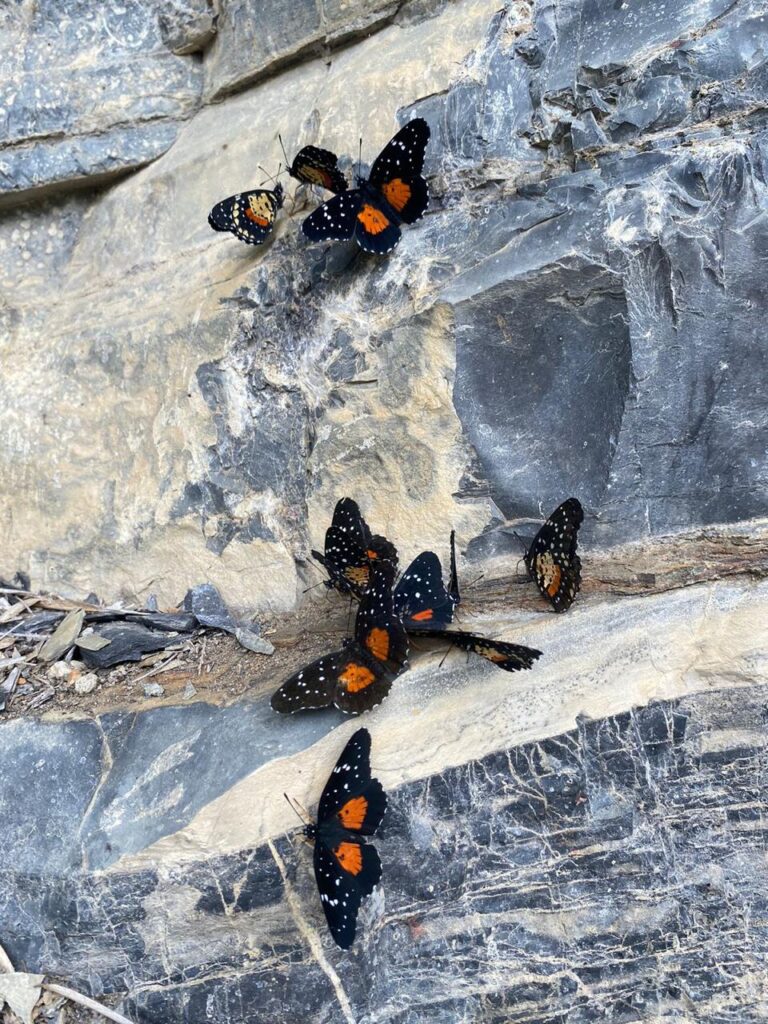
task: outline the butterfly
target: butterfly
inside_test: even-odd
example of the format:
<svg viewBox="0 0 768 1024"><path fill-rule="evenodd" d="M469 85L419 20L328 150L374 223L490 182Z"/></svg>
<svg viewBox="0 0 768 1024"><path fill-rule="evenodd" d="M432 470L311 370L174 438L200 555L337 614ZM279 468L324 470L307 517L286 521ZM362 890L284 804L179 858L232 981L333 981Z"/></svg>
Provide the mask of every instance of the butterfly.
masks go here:
<svg viewBox="0 0 768 1024"><path fill-rule="evenodd" d="M486 638L474 633L448 629L452 621L455 608L460 602L455 560L454 535L452 531L451 538L451 573L448 591L444 586L440 559L431 551L422 552L408 567L396 586L394 594L394 605L409 635L437 636L464 650L480 655L507 672L530 668L542 652L525 646Z"/></svg>
<svg viewBox="0 0 768 1024"><path fill-rule="evenodd" d="M331 525L326 532L324 554L312 549L311 554L329 572L329 579L325 581L327 587L359 597L365 592L369 581L371 563L377 559L391 561L396 570L398 561L396 548L389 541L378 535L373 536L355 501L350 498L342 498L336 504Z"/></svg>
<svg viewBox="0 0 768 1024"><path fill-rule="evenodd" d="M230 196L215 205L208 216L208 223L215 231L229 231L242 241L249 244L258 245L264 242L272 230L277 213L283 204L284 195L282 187L278 182L273 190L258 189Z"/></svg>
<svg viewBox="0 0 768 1024"><path fill-rule="evenodd" d="M526 551L524 558L527 570L542 594L552 605L556 612L564 612L571 606L580 587L581 577L581 562L576 552L578 530L583 520L583 509L578 499L571 497L561 504L547 519Z"/></svg>
<svg viewBox="0 0 768 1024"><path fill-rule="evenodd" d="M306 146L299 151L289 168L290 176L303 183L319 186L334 193L341 193L346 191L348 187L346 179L337 166L338 159L335 154L327 150L313 146Z"/></svg>
<svg viewBox="0 0 768 1024"><path fill-rule="evenodd" d="M354 942L358 910L363 899L370 895L381 878L382 869L377 849L360 838L375 834L385 812L387 799L379 781L371 777L370 760L371 737L367 729L361 728L355 732L346 745L326 784L320 799L316 823L305 826L304 835L314 842L314 871L322 905L332 937L339 947L347 950Z"/></svg>
<svg viewBox="0 0 768 1024"><path fill-rule="evenodd" d="M404 126L390 141L374 161L369 178L360 180L357 188L336 195L317 208L302 224L303 233L312 241L355 239L363 251L381 254L390 252L401 238L401 223L413 223L423 216L429 201L427 182L421 175L426 147L431 132L425 119L416 118Z"/></svg>
<svg viewBox="0 0 768 1024"><path fill-rule="evenodd" d="M388 694L394 678L407 668L408 644L405 628L394 610L392 588L396 569L389 560L371 562L369 585L361 599L356 618L354 639L347 641L344 647L313 662L289 678L272 696L271 705L275 711L285 714L334 705L343 712L357 714L367 711L380 703Z"/></svg>

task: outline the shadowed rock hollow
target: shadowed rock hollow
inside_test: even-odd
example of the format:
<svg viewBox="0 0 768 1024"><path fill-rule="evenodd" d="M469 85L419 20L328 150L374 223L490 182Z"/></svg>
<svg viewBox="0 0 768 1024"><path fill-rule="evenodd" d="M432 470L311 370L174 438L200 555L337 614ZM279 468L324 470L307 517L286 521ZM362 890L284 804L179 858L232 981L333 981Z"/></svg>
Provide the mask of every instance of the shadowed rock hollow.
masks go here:
<svg viewBox="0 0 768 1024"><path fill-rule="evenodd" d="M758 0L518 2L277 2L258 15L244 0L70 4L49 0L0 12L0 125L0 406L0 577L25 569L37 588L172 605L196 582L212 581L235 609L281 616L311 601L306 621L324 629L333 606L307 565L340 495L354 495L372 527L396 541L403 565L425 547L445 555L450 528L456 528L463 580L485 573L462 624L543 650L533 671L509 676L481 662L416 649L413 668L365 723L373 735L373 767L392 797L380 838L384 883L363 909L358 943L344 954L328 940L306 850L284 836L293 825L282 790L311 805L354 724L333 713L281 720L267 703L280 678L259 677L247 699L107 707L98 713L13 720L0 726L0 795L0 940L19 969L45 972L103 996L143 1024L311 1021L416 1022L758 1021L765 1018L765 649L768 486L764 264L768 244L765 95L768 12ZM350 174L360 135L369 162L399 125L417 114L430 122L430 210L384 261L339 245L307 245L298 228L315 199L291 185L272 240L258 250L209 231L205 216L217 199L256 184L279 163L279 131L290 154L310 142L337 150ZM552 616L515 578L520 549L514 537L571 493L583 500L584 590L567 616Z"/></svg>

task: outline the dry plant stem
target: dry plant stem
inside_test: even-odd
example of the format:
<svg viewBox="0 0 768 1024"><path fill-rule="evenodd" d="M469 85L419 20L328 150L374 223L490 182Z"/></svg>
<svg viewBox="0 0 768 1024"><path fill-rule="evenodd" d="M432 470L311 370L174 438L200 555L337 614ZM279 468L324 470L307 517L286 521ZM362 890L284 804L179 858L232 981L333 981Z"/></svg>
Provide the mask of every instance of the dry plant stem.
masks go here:
<svg viewBox="0 0 768 1024"><path fill-rule="evenodd" d="M134 1024L130 1020L117 1012L105 1007L97 1002L67 987L51 983L43 983L42 988L55 994L64 997L85 1007L93 1011L118 1024Z"/></svg>

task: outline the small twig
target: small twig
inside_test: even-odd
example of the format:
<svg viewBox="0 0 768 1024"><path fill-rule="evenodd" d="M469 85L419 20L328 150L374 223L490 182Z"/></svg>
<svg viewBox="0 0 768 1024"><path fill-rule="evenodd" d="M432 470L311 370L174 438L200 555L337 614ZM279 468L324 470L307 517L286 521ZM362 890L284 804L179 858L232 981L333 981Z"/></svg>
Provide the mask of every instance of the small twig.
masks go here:
<svg viewBox="0 0 768 1024"><path fill-rule="evenodd" d="M130 1020L117 1012L106 1007L92 999L77 992L67 987L52 983L43 983L42 988L55 994L62 996L95 1012L118 1024L134 1024Z"/></svg>
<svg viewBox="0 0 768 1024"><path fill-rule="evenodd" d="M131 682L135 683L139 681L175 667L174 662L178 663L179 657L179 653L174 653L169 659L158 666L155 666L144 673L131 680Z"/></svg>

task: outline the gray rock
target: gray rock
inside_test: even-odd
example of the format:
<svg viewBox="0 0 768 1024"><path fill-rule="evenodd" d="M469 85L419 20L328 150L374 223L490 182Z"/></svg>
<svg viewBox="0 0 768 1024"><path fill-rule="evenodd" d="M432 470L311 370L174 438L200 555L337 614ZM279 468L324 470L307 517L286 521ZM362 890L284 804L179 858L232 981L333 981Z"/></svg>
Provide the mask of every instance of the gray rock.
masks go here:
<svg viewBox="0 0 768 1024"><path fill-rule="evenodd" d="M182 124L197 106L202 80L201 69L193 60L174 56L164 45L158 21L175 9L174 3L153 4L138 0L127 5L111 1L100 5L98 18L88 7L53 0L32 10L16 4L0 16L6 46L0 64L0 162L0 202L16 202L30 198L33 193L116 176L157 158L171 146Z"/></svg>
<svg viewBox="0 0 768 1024"><path fill-rule="evenodd" d="M165 690L163 686L157 683L145 683L143 689L144 696L148 698L158 698L164 696Z"/></svg>
<svg viewBox="0 0 768 1024"><path fill-rule="evenodd" d="M160 13L158 18L161 35L166 46L176 54L183 55L203 50L211 41L216 31L216 3L212 0L171 0Z"/></svg>
<svg viewBox="0 0 768 1024"><path fill-rule="evenodd" d="M337 1019L346 1004L350 1020L376 1013L405 1021L546 1021L555 1013L585 1020L610 1019L649 1019L699 1006L701 1021L716 1021L721 1004L738 1009L740 1021L759 1021L751 986L766 949L758 931L743 935L768 895L754 825L759 820L764 739L757 725L765 714L762 688L695 695L606 718L581 718L575 730L497 752L389 790L388 813L376 841L384 864L383 883L360 913L358 939L351 955L340 952L328 941L307 850L284 836L266 846L188 861L160 873L149 867L103 873L34 871L22 861L0 867L0 913L5 947L18 968L58 975L99 994L126 996L122 1011L143 1021L230 1021L233 999L243 1022ZM273 949L276 942L291 960L290 985L271 959L242 967L247 949ZM309 927L339 978L334 987L318 961L303 954ZM173 944L170 951L148 941L159 907ZM11 817L12 830L29 815L17 810ZM85 723L77 723L70 736L89 734ZM434 979L425 972L425 962L438 965ZM169 952L176 971L167 975ZM300 927L290 905L300 908Z"/></svg>
<svg viewBox="0 0 768 1024"><path fill-rule="evenodd" d="M111 622L95 626L93 631L95 635L109 641L108 645L97 649L80 648L80 656L87 667L94 669L105 669L122 663L139 661L147 654L163 650L178 644L181 638L165 633L155 632L138 623L132 622Z"/></svg>
<svg viewBox="0 0 768 1024"><path fill-rule="evenodd" d="M75 680L74 687L75 692L79 695L86 695L91 693L99 686L99 679L97 675L91 672L82 674Z"/></svg>

